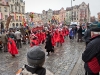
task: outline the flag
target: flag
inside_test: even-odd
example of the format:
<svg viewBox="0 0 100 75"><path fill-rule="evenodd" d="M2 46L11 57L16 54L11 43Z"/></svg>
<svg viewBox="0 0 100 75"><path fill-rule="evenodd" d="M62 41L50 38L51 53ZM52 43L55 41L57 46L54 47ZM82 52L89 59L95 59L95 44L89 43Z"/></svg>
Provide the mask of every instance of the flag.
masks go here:
<svg viewBox="0 0 100 75"><path fill-rule="evenodd" d="M21 13L20 17L21 15L20 20L23 21L23 18Z"/></svg>
<svg viewBox="0 0 100 75"><path fill-rule="evenodd" d="M6 26L7 30L9 28L9 24L11 20L12 16L10 15L7 19Z"/></svg>
<svg viewBox="0 0 100 75"><path fill-rule="evenodd" d="M23 17L22 23L25 28L26 26L26 22L24 18Z"/></svg>

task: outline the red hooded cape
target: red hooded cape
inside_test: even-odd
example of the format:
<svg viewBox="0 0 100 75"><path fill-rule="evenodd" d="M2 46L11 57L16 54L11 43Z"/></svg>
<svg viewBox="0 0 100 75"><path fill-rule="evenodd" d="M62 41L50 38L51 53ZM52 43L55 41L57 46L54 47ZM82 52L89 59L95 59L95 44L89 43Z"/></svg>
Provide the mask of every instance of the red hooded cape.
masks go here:
<svg viewBox="0 0 100 75"><path fill-rule="evenodd" d="M18 50L16 46L16 44L14 40L10 38L8 38L8 52L13 55L18 54Z"/></svg>

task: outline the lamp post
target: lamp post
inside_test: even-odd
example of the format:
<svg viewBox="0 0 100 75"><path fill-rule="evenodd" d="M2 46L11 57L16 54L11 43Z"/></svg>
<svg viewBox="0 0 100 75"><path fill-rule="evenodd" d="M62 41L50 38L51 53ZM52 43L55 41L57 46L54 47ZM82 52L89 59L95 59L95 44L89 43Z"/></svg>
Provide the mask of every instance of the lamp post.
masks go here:
<svg viewBox="0 0 100 75"><path fill-rule="evenodd" d="M73 21L73 12L72 1L76 1L75 0L71 0L71 6L72 10L71 15L71 21Z"/></svg>

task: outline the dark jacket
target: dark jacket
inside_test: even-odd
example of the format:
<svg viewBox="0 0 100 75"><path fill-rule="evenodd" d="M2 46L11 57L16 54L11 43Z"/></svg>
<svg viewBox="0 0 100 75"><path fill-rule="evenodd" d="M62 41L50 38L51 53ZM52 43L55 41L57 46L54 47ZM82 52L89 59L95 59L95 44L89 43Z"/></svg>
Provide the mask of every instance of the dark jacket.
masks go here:
<svg viewBox="0 0 100 75"><path fill-rule="evenodd" d="M86 68L84 69L90 73L98 73L100 70L100 36L96 36L98 37L95 37L92 39L91 40L88 44L86 48L86 49L82 55L82 59L85 63L84 67Z"/></svg>
<svg viewBox="0 0 100 75"><path fill-rule="evenodd" d="M77 33L82 35L82 27L80 26L77 32L79 32Z"/></svg>
<svg viewBox="0 0 100 75"><path fill-rule="evenodd" d="M90 42L91 34L90 28L89 30L88 28L84 34L84 38L85 42Z"/></svg>
<svg viewBox="0 0 100 75"><path fill-rule="evenodd" d="M52 51L53 45L52 47L51 36L52 35L48 34L46 39L46 43L45 48L47 51L48 52Z"/></svg>

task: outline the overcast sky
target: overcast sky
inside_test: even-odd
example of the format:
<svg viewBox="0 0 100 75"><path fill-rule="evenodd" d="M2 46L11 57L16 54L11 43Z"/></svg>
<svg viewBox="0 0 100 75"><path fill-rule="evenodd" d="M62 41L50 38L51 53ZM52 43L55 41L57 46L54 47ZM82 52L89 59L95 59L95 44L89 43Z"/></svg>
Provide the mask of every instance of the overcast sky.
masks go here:
<svg viewBox="0 0 100 75"><path fill-rule="evenodd" d="M25 2L26 7L25 5L25 11L27 12L31 12L42 13L42 10L48 10L50 8L54 10L58 10L62 8L62 7L67 8L65 7L70 7L71 5L71 0L24 0ZM91 16L96 16L97 18L97 13L100 12L100 0L76 0L74 1L73 1L72 5L78 5L82 3L84 1L87 5L89 3L90 6Z"/></svg>

